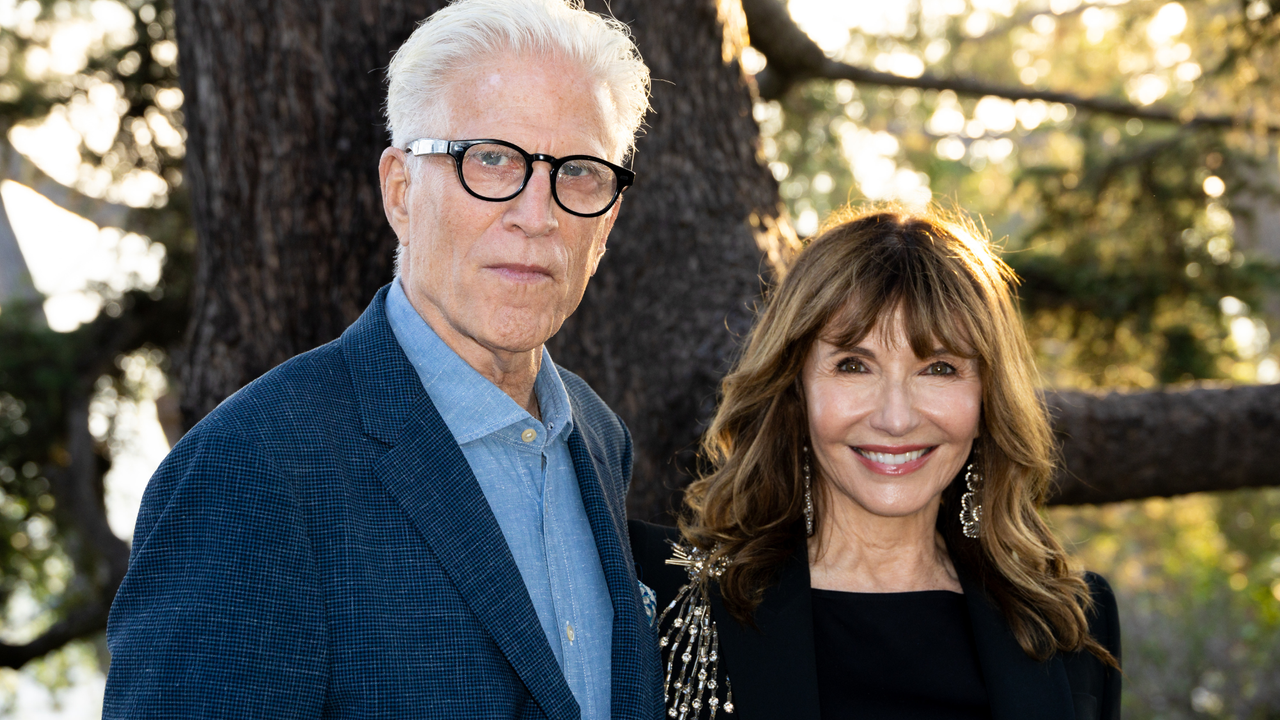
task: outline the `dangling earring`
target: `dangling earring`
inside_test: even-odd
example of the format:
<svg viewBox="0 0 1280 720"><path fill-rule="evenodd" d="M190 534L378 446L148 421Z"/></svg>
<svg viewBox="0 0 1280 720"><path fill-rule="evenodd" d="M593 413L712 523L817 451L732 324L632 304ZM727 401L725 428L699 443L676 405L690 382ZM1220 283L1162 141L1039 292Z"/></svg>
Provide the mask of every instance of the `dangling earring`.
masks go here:
<svg viewBox="0 0 1280 720"><path fill-rule="evenodd" d="M982 511L982 506L978 500L977 494L983 478L972 459L966 467L965 475L966 491L962 496L961 501L960 518L964 536L968 538L978 538Z"/></svg>
<svg viewBox="0 0 1280 720"><path fill-rule="evenodd" d="M804 462L803 466L804 480L804 511L807 537L812 537L814 533L814 514L811 491L811 473L809 459L809 450L806 444L804 447Z"/></svg>

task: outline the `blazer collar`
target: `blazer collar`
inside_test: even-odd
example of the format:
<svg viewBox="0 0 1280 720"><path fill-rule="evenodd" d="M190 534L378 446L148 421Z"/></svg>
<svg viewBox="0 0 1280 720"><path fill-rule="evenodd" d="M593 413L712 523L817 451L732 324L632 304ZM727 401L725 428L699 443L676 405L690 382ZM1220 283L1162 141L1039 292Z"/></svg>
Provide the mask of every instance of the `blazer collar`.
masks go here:
<svg viewBox="0 0 1280 720"><path fill-rule="evenodd" d="M429 545L464 600L495 641L538 704L550 718L577 718L580 711L548 644L516 564L485 497L455 439L427 395L418 376L396 340L385 315L386 286L380 290L364 314L341 337L342 348L358 398L363 429L370 436L390 447L374 465L374 472Z"/></svg>
<svg viewBox="0 0 1280 720"><path fill-rule="evenodd" d="M575 413L573 432L568 436L568 445L578 480L582 500L593 534L611 598L613 613L611 656L612 675L611 692L612 718L628 717L631 709L651 708L657 698L658 677L645 678L644 669L656 668L657 639L649 623L639 621L643 614L626 527L626 510L617 494L606 493L601 483L599 468L608 468L600 459L603 455L593 429L579 419ZM644 654L653 654L652 662L645 662ZM640 718L654 714L641 712ZM642 677L635 678L637 667Z"/></svg>
<svg viewBox="0 0 1280 720"><path fill-rule="evenodd" d="M814 718L820 717L807 546L803 541L778 575L778 581L767 590L755 614L757 629L742 626L730 616L724 606L717 585L712 586L711 600L723 655L722 674L731 681L738 716L744 720L781 717ZM1071 690L1062 659L1056 654L1043 664L1025 655L1002 616L978 582L962 573L960 579L965 597L979 661L994 720L1074 720L1074 709Z"/></svg>
<svg viewBox="0 0 1280 720"><path fill-rule="evenodd" d="M1057 653L1044 663L1034 660L1023 651L999 610L978 581L961 572L959 577L965 596L982 674L991 704L993 720L1072 720L1075 716L1071 689L1062 659Z"/></svg>
<svg viewBox="0 0 1280 720"><path fill-rule="evenodd" d="M393 334L386 314L386 298L391 285L386 285L380 289L362 315L346 329L338 341L356 393L363 432L386 445L394 445L406 424L421 411L423 402L429 402L418 376Z"/></svg>

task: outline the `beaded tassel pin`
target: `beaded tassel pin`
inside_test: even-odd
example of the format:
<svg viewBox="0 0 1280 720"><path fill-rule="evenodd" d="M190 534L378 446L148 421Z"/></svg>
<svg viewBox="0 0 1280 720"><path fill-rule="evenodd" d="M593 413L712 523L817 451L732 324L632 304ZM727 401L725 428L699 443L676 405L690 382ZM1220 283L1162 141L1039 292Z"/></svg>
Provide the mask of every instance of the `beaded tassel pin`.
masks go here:
<svg viewBox="0 0 1280 720"><path fill-rule="evenodd" d="M673 556L665 563L685 567L690 579L678 592L659 618L658 627L666 630L658 642L666 662L664 696L668 716L677 720L692 720L699 717L704 706L709 710L708 719L714 719L721 704L716 692L718 685L718 636L715 623L712 619L708 586L710 581L721 576L729 562L723 559L709 560L710 554L695 548L674 543ZM723 709L728 715L734 712L731 683L725 678L726 691ZM670 626L665 625L671 615Z"/></svg>

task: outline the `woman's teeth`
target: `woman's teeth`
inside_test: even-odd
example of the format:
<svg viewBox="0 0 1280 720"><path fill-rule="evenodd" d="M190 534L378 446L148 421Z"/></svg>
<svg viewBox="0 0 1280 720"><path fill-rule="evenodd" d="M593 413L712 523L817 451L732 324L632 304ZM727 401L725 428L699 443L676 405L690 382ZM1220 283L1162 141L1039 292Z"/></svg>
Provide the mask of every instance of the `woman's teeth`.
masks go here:
<svg viewBox="0 0 1280 720"><path fill-rule="evenodd" d="M926 448L901 454L893 454L868 451L857 448L854 449L863 456L875 462L888 465L901 465L919 458L933 448Z"/></svg>

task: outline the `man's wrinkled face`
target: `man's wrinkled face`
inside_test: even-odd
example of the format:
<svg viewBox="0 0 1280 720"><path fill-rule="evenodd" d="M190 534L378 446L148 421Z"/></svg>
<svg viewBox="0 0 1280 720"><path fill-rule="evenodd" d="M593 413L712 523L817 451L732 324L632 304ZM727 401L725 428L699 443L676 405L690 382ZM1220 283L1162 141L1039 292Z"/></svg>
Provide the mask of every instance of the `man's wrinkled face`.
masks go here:
<svg viewBox="0 0 1280 720"><path fill-rule="evenodd" d="M618 203L600 217L584 218L566 213L552 198L548 163L537 162L522 194L505 202L489 202L472 196L460 184L452 158L446 155L399 155L399 163L382 161L384 205L404 251L400 280L411 302L450 344L473 342L493 353L523 353L537 348L556 332L576 307L604 252L607 236L617 215ZM606 122L603 86L590 82L576 65L534 57L500 57L484 62L453 84L447 103L450 119L447 140L496 139L514 143L528 152L556 156L587 154L615 161ZM387 176L403 171L406 183L399 190Z"/></svg>

